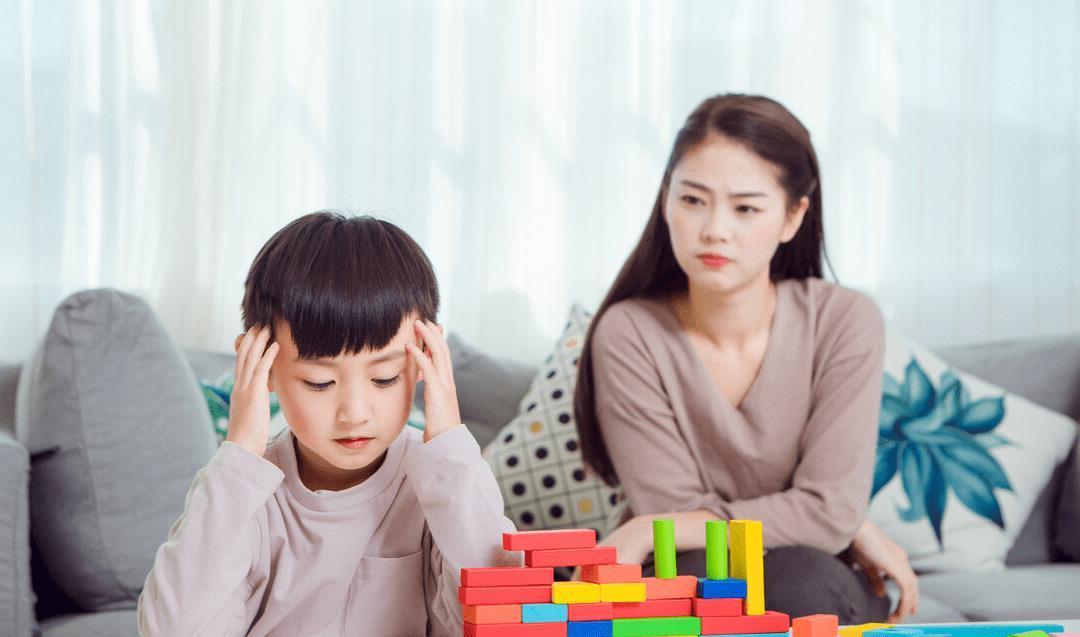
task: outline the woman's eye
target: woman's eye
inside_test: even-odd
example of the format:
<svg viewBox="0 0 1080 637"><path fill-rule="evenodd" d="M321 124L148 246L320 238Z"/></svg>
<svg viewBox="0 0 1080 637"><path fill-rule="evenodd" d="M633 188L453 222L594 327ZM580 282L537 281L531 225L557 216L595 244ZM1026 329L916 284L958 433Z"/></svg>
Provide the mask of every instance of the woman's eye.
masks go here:
<svg viewBox="0 0 1080 637"><path fill-rule="evenodd" d="M698 205L704 203L702 199L698 197L691 195L683 195L681 198L683 202L684 202L690 205Z"/></svg>
<svg viewBox="0 0 1080 637"><path fill-rule="evenodd" d="M391 386L395 384L400 378L400 373L399 375L391 378L385 379L372 379L375 385L381 388L386 388Z"/></svg>
<svg viewBox="0 0 1080 637"><path fill-rule="evenodd" d="M322 383L318 383L305 380L305 384L315 391L325 391L333 385L334 381L330 381Z"/></svg>

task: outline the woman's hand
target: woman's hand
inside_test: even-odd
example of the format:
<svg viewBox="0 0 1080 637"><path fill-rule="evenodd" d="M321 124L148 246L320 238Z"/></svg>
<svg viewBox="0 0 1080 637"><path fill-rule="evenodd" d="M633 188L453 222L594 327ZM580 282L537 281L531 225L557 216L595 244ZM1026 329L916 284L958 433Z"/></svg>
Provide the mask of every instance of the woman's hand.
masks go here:
<svg viewBox="0 0 1080 637"><path fill-rule="evenodd" d="M412 342L406 344L407 351L420 367L421 377L424 381L424 402L425 418L424 439L426 443L436 436L462 423L456 394L450 350L442 333L442 328L434 323L416 320L414 326L416 332L425 346L423 350Z"/></svg>
<svg viewBox="0 0 1080 637"><path fill-rule="evenodd" d="M880 597L886 594L884 583L884 578L892 578L900 587L900 597L897 607L886 620L890 623L898 623L911 613L917 612L918 604L918 580L910 564L907 553L898 545L885 535L879 527L867 520L862 525L856 534L851 547L851 553L855 561L866 574L875 593Z"/></svg>
<svg viewBox="0 0 1080 637"><path fill-rule="evenodd" d="M624 564L643 563L652 551L652 519L659 516L636 516L628 520L598 542L598 545L616 547L616 553L619 558L619 562ZM572 580L580 580L580 566L573 571Z"/></svg>
<svg viewBox="0 0 1080 637"><path fill-rule="evenodd" d="M260 456L264 454L268 437L270 414L269 388L268 383L270 370L280 346L275 342L267 346L271 331L269 326L254 326L235 341L236 356L235 379L230 401L229 421L226 439Z"/></svg>

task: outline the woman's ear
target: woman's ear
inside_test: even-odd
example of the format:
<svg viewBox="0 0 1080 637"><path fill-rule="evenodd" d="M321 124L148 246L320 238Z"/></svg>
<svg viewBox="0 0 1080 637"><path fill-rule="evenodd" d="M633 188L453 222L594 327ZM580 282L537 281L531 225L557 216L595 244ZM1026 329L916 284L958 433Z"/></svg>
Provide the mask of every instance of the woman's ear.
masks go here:
<svg viewBox="0 0 1080 637"><path fill-rule="evenodd" d="M786 243L792 240L798 231L804 219L810 203L808 196L802 196L796 207L788 211L785 217L785 221L781 234L780 243Z"/></svg>

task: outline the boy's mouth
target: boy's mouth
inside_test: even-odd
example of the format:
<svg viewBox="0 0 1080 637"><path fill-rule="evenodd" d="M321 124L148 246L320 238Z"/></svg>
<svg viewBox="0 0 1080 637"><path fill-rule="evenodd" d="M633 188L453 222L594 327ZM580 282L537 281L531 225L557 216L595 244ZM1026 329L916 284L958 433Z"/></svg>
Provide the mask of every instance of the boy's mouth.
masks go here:
<svg viewBox="0 0 1080 637"><path fill-rule="evenodd" d="M335 439L335 442L348 449L362 449L374 438L368 437L358 437L356 438L341 438Z"/></svg>

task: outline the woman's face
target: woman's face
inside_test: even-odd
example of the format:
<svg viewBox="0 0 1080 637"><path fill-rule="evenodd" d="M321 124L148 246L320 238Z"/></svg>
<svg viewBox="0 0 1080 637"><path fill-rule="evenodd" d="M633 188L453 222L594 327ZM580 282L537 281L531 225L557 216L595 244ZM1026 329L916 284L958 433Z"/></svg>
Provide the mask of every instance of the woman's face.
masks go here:
<svg viewBox="0 0 1080 637"><path fill-rule="evenodd" d="M781 169L766 161L740 143L719 135L711 135L687 153L674 167L664 204L664 215L669 228L674 255L693 287L719 292L729 292L744 288L768 276L770 262L780 244L791 240L799 228L809 204L805 196L793 207L789 207L786 194L780 183Z"/></svg>

